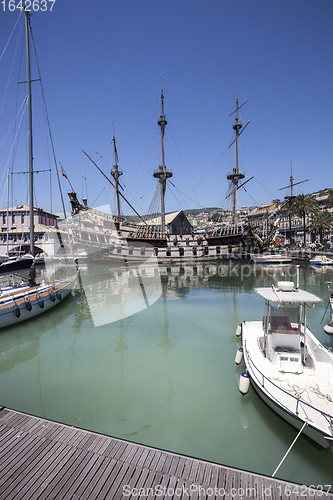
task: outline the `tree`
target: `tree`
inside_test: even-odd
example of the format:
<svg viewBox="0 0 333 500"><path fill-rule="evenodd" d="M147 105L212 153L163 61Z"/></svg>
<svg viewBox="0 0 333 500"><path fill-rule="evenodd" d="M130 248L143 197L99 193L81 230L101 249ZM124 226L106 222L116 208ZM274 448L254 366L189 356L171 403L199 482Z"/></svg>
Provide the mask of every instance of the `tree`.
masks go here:
<svg viewBox="0 0 333 500"><path fill-rule="evenodd" d="M316 214L319 210L317 200L310 194L301 194L294 198L291 203L291 210L293 213L302 217L303 223L303 230L304 248L306 243L306 214Z"/></svg>
<svg viewBox="0 0 333 500"><path fill-rule="evenodd" d="M221 222L223 218L223 214L219 212L215 212L210 216L209 221L210 222L217 223Z"/></svg>
<svg viewBox="0 0 333 500"><path fill-rule="evenodd" d="M320 243L323 244L323 237L324 233L329 231L333 225L333 216L326 210L311 215L309 229L310 231L320 235Z"/></svg>

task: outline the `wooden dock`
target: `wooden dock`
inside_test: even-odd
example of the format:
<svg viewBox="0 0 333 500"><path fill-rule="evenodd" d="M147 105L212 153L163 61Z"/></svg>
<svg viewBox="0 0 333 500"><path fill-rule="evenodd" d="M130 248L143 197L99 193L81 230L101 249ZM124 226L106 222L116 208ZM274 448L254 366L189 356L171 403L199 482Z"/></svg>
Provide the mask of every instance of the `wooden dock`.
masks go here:
<svg viewBox="0 0 333 500"><path fill-rule="evenodd" d="M236 469L160 450L76 428L0 407L0 498L8 500L66 499L113 500L129 498L186 499L212 499L295 500L333 498L332 494Z"/></svg>

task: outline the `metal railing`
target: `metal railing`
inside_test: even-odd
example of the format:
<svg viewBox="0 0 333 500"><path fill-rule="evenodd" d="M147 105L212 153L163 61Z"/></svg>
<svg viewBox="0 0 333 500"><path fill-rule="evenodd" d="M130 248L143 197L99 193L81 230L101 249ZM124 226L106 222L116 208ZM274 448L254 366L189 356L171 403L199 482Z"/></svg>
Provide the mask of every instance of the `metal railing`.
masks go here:
<svg viewBox="0 0 333 500"><path fill-rule="evenodd" d="M263 386L268 392L267 386L265 386L265 381L266 381L280 391L285 394L294 401L295 405L295 409L294 413L299 419L299 406L304 405L308 408L314 411L324 417L328 423L330 430L331 436L333 436L333 416L323 411L318 409L303 399L301 395L296 396L291 393L275 383L271 378L267 376L259 370L252 360L248 350L245 341L244 349L245 347L245 352L249 365L251 365L253 374L257 384ZM290 413L292 413L292 410L284 405L275 397L271 395L276 402L279 406L284 408ZM327 399L327 395L321 393L322 397ZM306 416L306 410L302 407L303 412ZM254 372L257 372L261 378L261 381L258 375ZM332 402L329 398L328 402ZM310 421L309 417L307 421Z"/></svg>

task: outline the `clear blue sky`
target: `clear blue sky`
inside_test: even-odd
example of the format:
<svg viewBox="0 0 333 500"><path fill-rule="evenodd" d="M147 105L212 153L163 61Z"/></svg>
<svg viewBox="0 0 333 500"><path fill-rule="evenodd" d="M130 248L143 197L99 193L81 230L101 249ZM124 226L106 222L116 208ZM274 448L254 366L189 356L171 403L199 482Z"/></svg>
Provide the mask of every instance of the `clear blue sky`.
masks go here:
<svg viewBox="0 0 333 500"><path fill-rule="evenodd" d="M310 178L309 182L296 187L295 195L333 186L332 159L333 113L333 0L134 0L92 1L56 0L52 12L35 12L31 20L57 156L80 198L87 195L89 204L96 206L109 203L114 207L113 194L104 179L80 150L91 154L108 176L113 160L111 142L114 122L122 178L128 198L140 213L147 211L154 192L155 181L151 174L160 162L158 117L160 113L160 74L162 79L168 125L166 131L166 165L173 173L172 181L177 188L167 186L166 211L205 206L227 206L223 200L228 191L226 175L233 167L234 151L227 148L233 140L233 118L228 116L235 108L237 84L240 102L248 101L240 111L242 123L251 122L240 139L240 167L247 177L255 176L239 193L239 206L265 203L289 193L278 189L289 184L291 160L295 182ZM15 116L17 81L25 79L25 66L19 67L22 45L20 41L4 105L3 101L19 31L23 21L22 17L0 62L0 146ZM0 57L20 12L9 12L6 0L6 12L0 2ZM48 168L38 132L44 127L42 118L34 118L35 168ZM40 207L51 209L47 174L38 174L36 200ZM14 133L12 128L0 151L0 174L2 179ZM14 203L25 201L23 176L13 176L15 181ZM38 83L33 83L33 102L38 116ZM16 171L26 168L25 160L17 153ZM54 193L51 208L57 213L61 208ZM19 85L18 102L22 103L25 85ZM69 183L62 177L63 190L67 191ZM32 78L37 78L37 71L32 65ZM0 197L5 206L2 181ZM56 193L55 176L51 183ZM124 214L132 212L123 205Z"/></svg>

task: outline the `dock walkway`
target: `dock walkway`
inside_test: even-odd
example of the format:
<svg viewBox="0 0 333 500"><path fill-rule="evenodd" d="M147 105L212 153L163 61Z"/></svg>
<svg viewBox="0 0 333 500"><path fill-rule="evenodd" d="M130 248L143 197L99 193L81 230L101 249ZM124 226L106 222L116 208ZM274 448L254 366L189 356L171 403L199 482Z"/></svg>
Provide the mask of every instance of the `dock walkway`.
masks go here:
<svg viewBox="0 0 333 500"><path fill-rule="evenodd" d="M295 500L333 498L332 494L311 489L307 487L274 479L256 474L164 451L72 427L4 408L0 407L0 498L8 500L81 499L115 500L124 498L211 499Z"/></svg>

